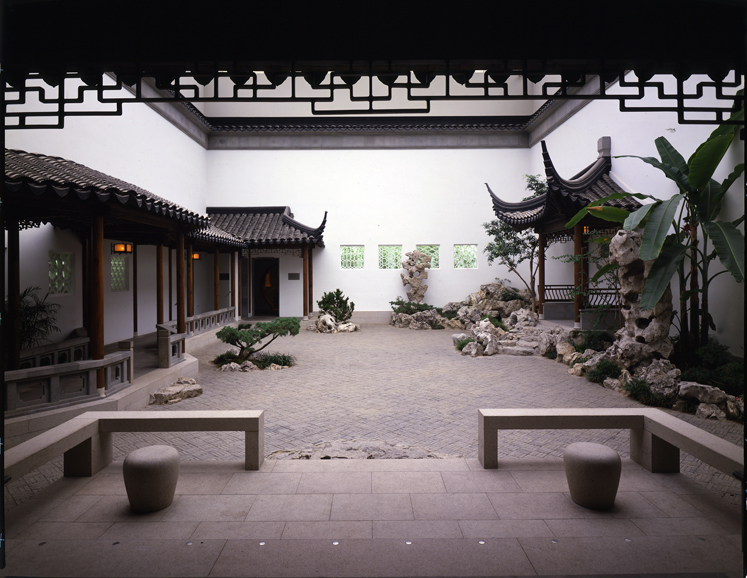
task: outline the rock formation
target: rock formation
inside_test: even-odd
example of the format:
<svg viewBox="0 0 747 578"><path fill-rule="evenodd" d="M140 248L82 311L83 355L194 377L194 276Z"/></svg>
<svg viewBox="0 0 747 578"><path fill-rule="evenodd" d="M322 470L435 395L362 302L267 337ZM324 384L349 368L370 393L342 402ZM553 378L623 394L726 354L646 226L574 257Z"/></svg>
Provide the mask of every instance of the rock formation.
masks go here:
<svg viewBox="0 0 747 578"><path fill-rule="evenodd" d="M409 301L418 303L422 302L424 295L427 290L428 286L422 282L428 278L428 270L431 266L431 257L418 250L413 251L406 253L407 259L402 262L402 266L406 272L400 274L404 286L410 285L407 295Z"/></svg>
<svg viewBox="0 0 747 578"><path fill-rule="evenodd" d="M319 333L337 333L354 332L359 330L359 326L349 322L339 323L333 316L328 313L321 313L315 321L315 322L306 327L308 331L315 331Z"/></svg>
<svg viewBox="0 0 747 578"><path fill-rule="evenodd" d="M149 402L150 405L155 405L172 404L188 398L195 397L203 393L203 389L193 378L183 377L179 377L175 382L167 386L160 388L150 395Z"/></svg>
<svg viewBox="0 0 747 578"><path fill-rule="evenodd" d="M339 440L331 442L320 442L299 450L278 450L271 453L266 457L270 459L440 459L457 458L462 456L449 455L433 452L427 449L399 444L394 444L381 440Z"/></svg>
<svg viewBox="0 0 747 578"><path fill-rule="evenodd" d="M644 261L640 259L641 234L635 231L619 230L610 243L610 262L617 263L620 267L618 271L621 286L622 312L625 324L617 333L617 339L610 354L623 366L632 371L656 359L668 359L674 350L669 335L673 308L671 288L667 286L663 296L652 310L640 310L640 296L653 261Z"/></svg>

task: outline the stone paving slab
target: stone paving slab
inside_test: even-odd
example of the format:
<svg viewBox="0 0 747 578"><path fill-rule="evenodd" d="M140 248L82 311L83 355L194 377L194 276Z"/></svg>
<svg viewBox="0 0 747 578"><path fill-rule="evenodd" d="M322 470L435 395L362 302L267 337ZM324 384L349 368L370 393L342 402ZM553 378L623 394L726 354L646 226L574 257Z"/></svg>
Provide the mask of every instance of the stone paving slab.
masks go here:
<svg viewBox="0 0 747 578"><path fill-rule="evenodd" d="M200 360L198 381L205 393L169 406L148 406L144 411L250 409L265 409L265 451L300 449L321 441L374 439L420 447L439 453L474 458L477 454L477 408L592 407L643 407L639 402L567 373L567 366L538 356L518 357L501 355L478 358L463 356L452 346L450 330L412 331L379 324L363 325L361 331L350 334L319 334L303 330L309 322L303 322L299 336L277 339L268 350L295 355L298 365L281 371L221 372L210 361L230 347L218 341L191 353ZM243 460L244 444L242 432L178 432L174 433L120 433L114 435L114 459L123 459L131 450L151 444L166 444L176 446L183 460ZM629 430L520 430L501 433L498 458L560 458L566 445L579 441L602 443L615 449L624 457L629 455ZM681 451L681 472L735 504L741 492L737 481ZM60 457L22 479L6 486L6 510L62 475ZM743 425L733 422L706 421L689 414L671 412L678 417L738 445L743 445Z"/></svg>

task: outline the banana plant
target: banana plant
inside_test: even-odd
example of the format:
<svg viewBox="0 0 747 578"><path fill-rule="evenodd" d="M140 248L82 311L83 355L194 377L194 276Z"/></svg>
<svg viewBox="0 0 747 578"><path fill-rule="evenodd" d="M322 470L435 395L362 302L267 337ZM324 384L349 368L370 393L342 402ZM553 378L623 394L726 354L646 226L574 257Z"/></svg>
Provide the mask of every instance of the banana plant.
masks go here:
<svg viewBox="0 0 747 578"><path fill-rule="evenodd" d="M694 348L707 341L709 327L715 329L708 307L708 289L714 278L728 271L738 283L744 282L744 235L738 228L744 216L732 222L717 220L726 192L744 170L744 164L737 165L729 176L720 183L712 177L744 121L744 106L729 118L741 124L728 124L720 126L700 145L687 161L664 137L656 138L655 143L660 158L626 155L617 158L637 158L661 171L678 186L679 193L666 200L635 193L617 193L589 204L576 214L566 227L571 227L587 214L622 223L626 231L643 228L640 256L643 260L654 260L642 293L640 305L642 309L652 309L660 299L674 274L678 272L680 284L680 332L683 345L689 340L690 347ZM610 199L632 196L653 200L631 213L601 205ZM710 276L709 266L717 257L725 269ZM684 257L689 256L690 271L685 270ZM689 298L689 320L686 313ZM709 240L714 247L709 250ZM686 287L688 279L691 287Z"/></svg>

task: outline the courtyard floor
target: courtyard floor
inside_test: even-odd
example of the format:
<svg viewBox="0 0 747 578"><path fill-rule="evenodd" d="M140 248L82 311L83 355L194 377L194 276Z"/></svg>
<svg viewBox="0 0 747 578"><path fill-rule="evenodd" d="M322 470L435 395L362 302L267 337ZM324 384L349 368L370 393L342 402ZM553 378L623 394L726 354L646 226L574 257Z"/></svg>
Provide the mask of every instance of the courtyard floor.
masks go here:
<svg viewBox="0 0 747 578"><path fill-rule="evenodd" d="M482 471L477 461L477 408L566 407L637 407L637 402L567 373L566 366L544 358L500 356L474 359L461 356L451 345L451 331L409 331L371 323L355 334L321 335L303 330L297 337L278 339L269 350L295 355L297 366L281 371L219 372L210 360L228 347L220 341L193 353L200 361L201 396L169 406L151 406L144 411L215 409L265 409L265 451L300 449L321 441L375 439L424 448L454 457L443 460L267 460L261 472L242 471L243 433L115 434L115 462L93 478L53 480L60 461L46 465L45 487L7 513L7 574L133 576L160 575L261 576L349 575L426 576L632 574L708 572L737 577L741 570L739 483L682 452L682 474L650 474L628 459L628 430L515 431L500 434L498 470ZM183 462L176 499L168 509L146 516L130 514L121 476L121 460L134 448L163 442L179 449ZM594 441L615 448L625 460L616 507L607 513L584 510L570 500L561 461L563 448L574 441ZM686 414L675 415L741 446L744 430L740 424L702 420ZM14 506L13 488L8 486L5 498Z"/></svg>

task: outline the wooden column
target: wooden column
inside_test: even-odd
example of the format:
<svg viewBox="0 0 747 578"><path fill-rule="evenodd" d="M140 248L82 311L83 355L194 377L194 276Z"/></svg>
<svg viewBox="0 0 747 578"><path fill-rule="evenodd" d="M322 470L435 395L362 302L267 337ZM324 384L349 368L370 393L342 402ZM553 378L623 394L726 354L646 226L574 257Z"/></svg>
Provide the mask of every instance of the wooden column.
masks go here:
<svg viewBox="0 0 747 578"><path fill-rule="evenodd" d="M92 219L91 238L91 293L90 297L91 305L91 328L89 349L91 358L95 360L101 360L104 356L104 241L104 220L103 215L94 215ZM97 388L105 388L105 370L102 368L97 371Z"/></svg>
<svg viewBox="0 0 747 578"><path fill-rule="evenodd" d="M169 321L173 321L173 275L172 252L172 248L168 246L168 299L169 317Z"/></svg>
<svg viewBox="0 0 747 578"><path fill-rule="evenodd" d="M308 255L308 264L309 286L308 305L310 315L314 310L313 285L313 246L309 248Z"/></svg>
<svg viewBox="0 0 747 578"><path fill-rule="evenodd" d="M220 253L218 249L214 249L214 310L216 311L220 309L220 296L219 292L220 268Z"/></svg>
<svg viewBox="0 0 747 578"><path fill-rule="evenodd" d="M82 301L82 325L90 336L90 257L91 253L90 246L90 235L81 239L82 257L81 271L82 279L82 287L81 291Z"/></svg>
<svg viewBox="0 0 747 578"><path fill-rule="evenodd" d="M581 281L584 294L582 298L582 308L588 307L589 297L589 258L588 260L589 245L588 236L584 234L582 245L582 253L584 256L581 263L582 267L581 273L582 277Z"/></svg>
<svg viewBox="0 0 747 578"><path fill-rule="evenodd" d="M163 244L159 242L156 246L156 284L157 282L156 291L156 310L157 324L164 324L164 316L163 307L164 303L163 296L164 287L163 278Z"/></svg>
<svg viewBox="0 0 747 578"><path fill-rule="evenodd" d="M538 244L538 311L540 319L544 319L544 314L545 284L545 238L543 233L539 231Z"/></svg>
<svg viewBox="0 0 747 578"><path fill-rule="evenodd" d="M230 256L230 270L229 274L230 298L230 306L235 308L236 304L236 275L235 271L236 265L236 251L231 251Z"/></svg>
<svg viewBox="0 0 747 578"><path fill-rule="evenodd" d="M138 335L138 288L137 267L138 263L137 254L137 245L133 243L132 249L133 261L133 285L132 289L133 293L133 337Z"/></svg>
<svg viewBox="0 0 747 578"><path fill-rule="evenodd" d="M6 335L13 336L9 342L7 370L12 370L20 368L20 251L19 228L18 218L11 216L8 220L7 280L8 286L8 316L7 323L8 327Z"/></svg>
<svg viewBox="0 0 747 578"><path fill-rule="evenodd" d="M252 271L251 254L251 250L247 248L247 309L244 313L249 318L252 314Z"/></svg>
<svg viewBox="0 0 747 578"><path fill-rule="evenodd" d="M181 334L186 332L185 299L185 245L183 232L179 232L178 242L175 256L176 260L176 277L177 291L176 296L177 318L177 333Z"/></svg>
<svg viewBox="0 0 747 578"><path fill-rule="evenodd" d="M242 260L241 250L238 257L237 276L237 311L239 319L242 319Z"/></svg>
<svg viewBox="0 0 747 578"><path fill-rule="evenodd" d="M308 252L308 245L303 245L302 248L303 270L302 274L303 294L303 318L307 319L309 314L308 285L308 271L309 267Z"/></svg>
<svg viewBox="0 0 747 578"><path fill-rule="evenodd" d="M194 268L193 257L194 253L192 244L188 244L187 267L187 317L190 318L194 316Z"/></svg>
<svg viewBox="0 0 747 578"><path fill-rule="evenodd" d="M578 257L583 254L583 226L578 222L574 227L574 254L577 258L574 262L574 286L577 291L581 289L583 285L582 264ZM576 328L580 328L580 310L582 306L583 297L577 293L574 299L574 324Z"/></svg>

